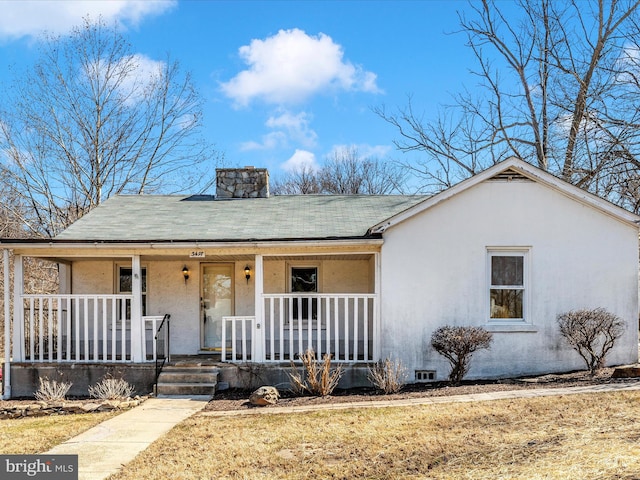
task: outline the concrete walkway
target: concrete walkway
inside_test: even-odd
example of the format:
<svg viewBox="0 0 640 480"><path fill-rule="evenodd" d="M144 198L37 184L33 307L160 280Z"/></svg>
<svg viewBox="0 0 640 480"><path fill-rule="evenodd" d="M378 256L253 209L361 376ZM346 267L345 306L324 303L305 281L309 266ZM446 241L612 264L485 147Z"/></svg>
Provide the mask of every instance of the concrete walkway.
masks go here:
<svg viewBox="0 0 640 480"><path fill-rule="evenodd" d="M152 443L166 433L177 424L194 414L201 411L211 398L207 396L179 397L153 398L146 400L143 404L104 422L46 452L50 454L77 454L79 461L79 480L101 480L118 471ZM245 415L297 413L311 411L363 408L381 408L450 403L488 401L504 399L527 398L568 395L586 393L600 393L618 391L640 391L640 381L562 388L547 388L501 391L486 393L391 400L382 399L374 401L287 407L269 407L227 411L204 411L202 415L218 417Z"/></svg>
<svg viewBox="0 0 640 480"><path fill-rule="evenodd" d="M182 397L152 398L147 400L139 406L110 419L65 442L49 450L46 454L77 454L79 463L79 480L101 480L115 473L157 439L166 433L177 424L199 411L209 402L211 396L197 396L193 397Z"/></svg>

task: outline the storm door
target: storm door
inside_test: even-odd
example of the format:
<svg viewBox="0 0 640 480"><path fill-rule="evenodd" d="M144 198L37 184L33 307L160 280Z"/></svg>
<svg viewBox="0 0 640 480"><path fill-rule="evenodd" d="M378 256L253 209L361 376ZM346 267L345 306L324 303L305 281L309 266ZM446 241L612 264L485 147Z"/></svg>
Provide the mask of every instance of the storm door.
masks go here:
<svg viewBox="0 0 640 480"><path fill-rule="evenodd" d="M202 266L201 323L201 341L202 349L219 351L221 347L222 333L222 317L234 315L234 284L233 280L234 264L206 264Z"/></svg>

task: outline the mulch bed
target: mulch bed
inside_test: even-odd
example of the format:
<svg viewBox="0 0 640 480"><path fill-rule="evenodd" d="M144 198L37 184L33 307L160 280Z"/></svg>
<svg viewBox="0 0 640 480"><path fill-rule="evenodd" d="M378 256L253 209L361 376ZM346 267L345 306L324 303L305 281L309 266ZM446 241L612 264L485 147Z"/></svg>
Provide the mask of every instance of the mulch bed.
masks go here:
<svg viewBox="0 0 640 480"><path fill-rule="evenodd" d="M623 378L612 378L614 368L604 368L592 377L585 371L562 374L550 374L541 376L489 381L466 381L458 386L451 386L445 382L408 384L398 393L387 395L373 388L336 389L332 395L323 397L309 396L297 396L286 390L280 390L281 398L276 406L282 407L303 406L388 400L425 398L501 391L595 385L614 383L619 384L639 381L639 377ZM204 411L224 411L260 408L249 403L250 390L230 389L218 392L206 406ZM68 413L76 413L80 411L89 413L94 410L95 399L85 399L77 398L63 402L70 407ZM33 399L17 399L13 400L0 400L0 412L15 409L23 409L38 403ZM129 409L132 405L125 403L124 407Z"/></svg>
<svg viewBox="0 0 640 480"><path fill-rule="evenodd" d="M0 419L8 419L28 417L35 417L57 415L82 414L103 412L117 410L126 410L139 405L149 397L137 397L118 400L79 399L49 402L42 401L38 401L34 399L24 399L0 401Z"/></svg>
<svg viewBox="0 0 640 480"><path fill-rule="evenodd" d="M594 376L590 376L587 371L582 371L563 374L550 374L541 376L489 381L467 381L458 386L451 386L444 382L413 384L408 384L398 393L386 395L379 391L372 388L363 388L343 390L336 389L332 395L323 397L307 396L296 396L287 391L280 391L281 397L276 406L281 407L287 407L389 400L410 399L504 391L546 388L556 388L614 383L623 383L636 382L639 378L612 378L613 368L604 368ZM267 407L256 407L248 401L251 391L235 389L218 392L205 408L205 411L225 411Z"/></svg>

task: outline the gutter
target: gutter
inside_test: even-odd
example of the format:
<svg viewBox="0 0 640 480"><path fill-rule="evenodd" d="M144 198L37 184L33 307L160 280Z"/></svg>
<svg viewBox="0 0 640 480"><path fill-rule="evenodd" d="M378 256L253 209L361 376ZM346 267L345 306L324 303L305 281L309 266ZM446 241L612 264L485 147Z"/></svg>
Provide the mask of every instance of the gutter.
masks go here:
<svg viewBox="0 0 640 480"><path fill-rule="evenodd" d="M263 241L216 242L195 240L189 241L86 241L64 241L40 240L36 242L30 241L14 241L6 242L0 239L0 249L13 250L29 256L30 254L45 255L50 252L55 255L60 255L60 250L76 251L79 255L89 255L107 250L122 250L124 255L130 250L181 250L226 249L231 250L238 249L259 251L298 248L331 248L348 247L378 248L384 243L382 238L366 238L360 237L356 239L315 240L299 240L287 241L281 240Z"/></svg>
<svg viewBox="0 0 640 480"><path fill-rule="evenodd" d="M0 240L0 248L11 249L34 249L38 250L59 249L74 249L91 250L139 248L154 249L219 248L253 248L257 249L303 247L352 246L381 246L384 240L380 237L358 238L332 239L295 240L226 241L200 241L196 240L174 241L108 241L74 240L70 241L60 240L34 240L30 239L18 240L13 239L5 240Z"/></svg>

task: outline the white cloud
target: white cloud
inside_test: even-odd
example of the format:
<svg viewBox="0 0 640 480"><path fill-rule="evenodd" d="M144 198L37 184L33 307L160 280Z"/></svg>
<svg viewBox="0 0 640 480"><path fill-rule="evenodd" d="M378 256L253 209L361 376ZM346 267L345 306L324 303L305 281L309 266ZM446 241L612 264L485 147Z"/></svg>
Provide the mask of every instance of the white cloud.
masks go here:
<svg viewBox="0 0 640 480"><path fill-rule="evenodd" d="M300 112L296 114L287 111L283 111L276 115L272 116L268 118L265 124L268 128L274 130L263 136L261 142L248 142L242 145L242 150L266 150L281 147L286 147L292 143L299 145L305 148L311 148L315 146L317 142L317 133L309 127L311 116L305 112Z"/></svg>
<svg viewBox="0 0 640 480"><path fill-rule="evenodd" d="M96 18L101 15L107 22L115 21L121 24L137 25L144 17L161 14L177 5L177 0L111 0L107 1L85 0L66 1L62 0L4 0L1 5L0 24L0 40L12 40L27 36L36 36L45 31L52 33L63 33L68 31L74 26L80 25L84 17Z"/></svg>
<svg viewBox="0 0 640 480"><path fill-rule="evenodd" d="M318 170L318 167L315 156L312 152L301 150L296 149L295 153L285 162L279 167L288 172L293 172L305 168L314 170Z"/></svg>
<svg viewBox="0 0 640 480"><path fill-rule="evenodd" d="M290 139L308 148L315 146L317 139L317 133L309 127L311 116L304 112L293 114L289 112L285 112L277 116L272 116L266 121L266 126L270 128L285 131Z"/></svg>
<svg viewBox="0 0 640 480"><path fill-rule="evenodd" d="M315 94L333 91L362 91L376 93L381 92L376 83L376 75L342 59L344 54L342 47L325 34L312 36L299 29L281 30L275 35L262 40L253 39L250 44L239 48L239 55L249 67L227 82L221 84L222 91L240 106L247 106L252 100L259 99L271 104L284 105L300 103Z"/></svg>
<svg viewBox="0 0 640 480"><path fill-rule="evenodd" d="M271 132L263 136L261 142L251 141L241 144L240 148L242 151L261 150L269 150L273 149L278 148L287 144L287 137L285 133L280 131L275 132Z"/></svg>
<svg viewBox="0 0 640 480"><path fill-rule="evenodd" d="M374 158L378 159L382 159L388 156L392 152L393 148L388 145L353 144L349 145L341 144L343 145L334 145L327 157L332 159L336 154L340 154L344 152L356 151L360 159Z"/></svg>

